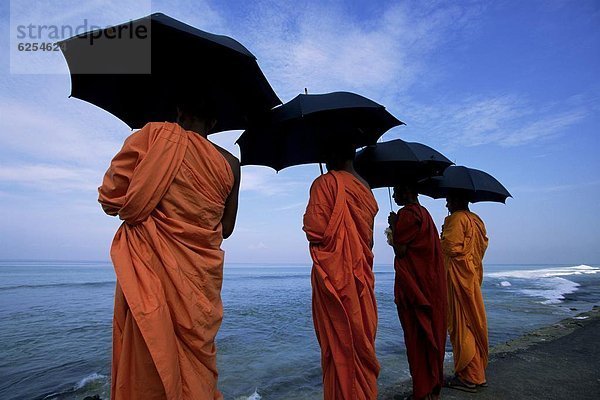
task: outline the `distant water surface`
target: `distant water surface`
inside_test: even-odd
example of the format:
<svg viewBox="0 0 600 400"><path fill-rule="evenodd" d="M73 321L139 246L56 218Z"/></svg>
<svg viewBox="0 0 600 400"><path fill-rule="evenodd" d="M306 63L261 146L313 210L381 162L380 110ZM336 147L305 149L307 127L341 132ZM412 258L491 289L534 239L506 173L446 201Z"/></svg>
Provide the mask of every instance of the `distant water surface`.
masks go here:
<svg viewBox="0 0 600 400"><path fill-rule="evenodd" d="M78 399L95 394L109 398L111 329L115 275L109 262L0 261L0 399ZM321 395L321 375L319 349L313 330L310 300L310 266L229 264L225 266L223 294L225 317L217 339L220 377L219 385L227 400L319 399ZM600 302L600 267L592 265L487 265L483 288L488 315L491 345L506 341L528 331L589 309ZM393 268L387 264L375 267L379 318L377 350L382 369L378 384L385 385L409 376L401 331L393 302Z"/></svg>

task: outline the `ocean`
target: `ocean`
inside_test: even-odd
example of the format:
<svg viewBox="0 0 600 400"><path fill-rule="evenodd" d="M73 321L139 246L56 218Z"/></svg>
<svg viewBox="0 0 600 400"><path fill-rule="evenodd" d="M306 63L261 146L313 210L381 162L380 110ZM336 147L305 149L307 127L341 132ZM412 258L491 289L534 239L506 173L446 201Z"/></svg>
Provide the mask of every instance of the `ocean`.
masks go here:
<svg viewBox="0 0 600 400"><path fill-rule="evenodd" d="M112 310L115 280L112 264L105 262L0 261L0 398L4 400L20 399L35 400L81 399L96 394L106 400L109 396ZM223 302L225 318L217 338L220 377L219 386L227 400L321 399L321 378L319 348L314 333L311 316L310 266L306 265L276 265L226 264L224 272ZM519 336L526 332L587 310L600 303L600 265L493 265L485 265L483 292L488 316L490 344L494 345ZM393 269L391 265L377 265L375 269L379 319L377 338L377 354L382 367L379 382L381 387L409 377L402 333L393 302ZM448 340L447 353L452 351Z"/></svg>

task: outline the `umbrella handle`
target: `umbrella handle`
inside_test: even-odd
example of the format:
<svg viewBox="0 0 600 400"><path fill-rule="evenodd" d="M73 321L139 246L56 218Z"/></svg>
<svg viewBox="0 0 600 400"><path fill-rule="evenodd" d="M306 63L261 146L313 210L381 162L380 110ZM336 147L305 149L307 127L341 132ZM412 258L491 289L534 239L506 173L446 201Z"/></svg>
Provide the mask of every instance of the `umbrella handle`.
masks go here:
<svg viewBox="0 0 600 400"><path fill-rule="evenodd" d="M390 187L387 187L388 191L390 205L390 209L393 213L393 211L392 196Z"/></svg>

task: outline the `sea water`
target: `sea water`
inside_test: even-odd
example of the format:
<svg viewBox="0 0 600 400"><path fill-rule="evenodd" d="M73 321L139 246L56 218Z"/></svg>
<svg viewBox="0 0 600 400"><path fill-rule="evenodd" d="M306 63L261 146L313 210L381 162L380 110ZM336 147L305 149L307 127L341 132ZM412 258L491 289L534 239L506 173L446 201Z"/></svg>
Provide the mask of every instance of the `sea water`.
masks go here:
<svg viewBox="0 0 600 400"><path fill-rule="evenodd" d="M78 399L97 394L104 399L109 397L112 308L115 285L114 271L108 262L0 261L0 399ZM267 265L227 264L224 270L223 300L225 317L217 338L219 376L219 386L227 400L319 399L322 394L319 347L314 334L311 316L310 265ZM490 342L492 346L518 336L528 331L589 309L600 302L600 265L485 265L483 290L488 317ZM402 333L393 301L393 269L391 265L377 265L375 269L379 319L377 338L377 355L382 367L379 383L382 387L409 376Z"/></svg>

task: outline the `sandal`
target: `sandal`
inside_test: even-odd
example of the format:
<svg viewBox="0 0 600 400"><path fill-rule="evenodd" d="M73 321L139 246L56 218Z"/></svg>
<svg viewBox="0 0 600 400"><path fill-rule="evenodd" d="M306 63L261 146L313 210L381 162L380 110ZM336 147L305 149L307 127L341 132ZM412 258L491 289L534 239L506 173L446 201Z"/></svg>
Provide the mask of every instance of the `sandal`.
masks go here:
<svg viewBox="0 0 600 400"><path fill-rule="evenodd" d="M455 389L471 393L476 393L477 391L477 385L469 383L463 381L456 375L454 375L445 382L445 386L449 388Z"/></svg>
<svg viewBox="0 0 600 400"><path fill-rule="evenodd" d="M481 387L484 388L488 387L488 385L487 381L482 382L484 383L478 384L477 383L477 387Z"/></svg>

